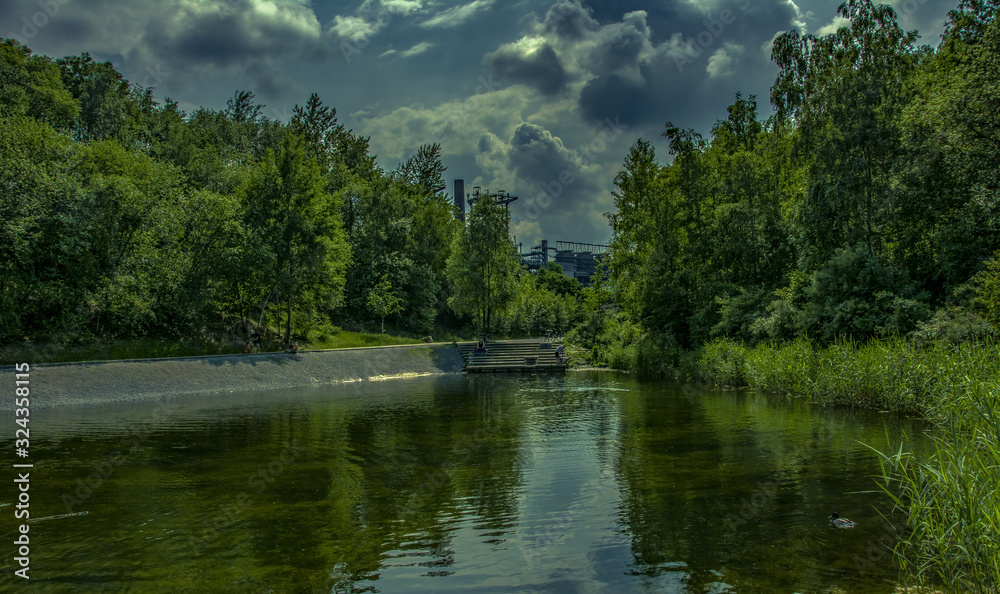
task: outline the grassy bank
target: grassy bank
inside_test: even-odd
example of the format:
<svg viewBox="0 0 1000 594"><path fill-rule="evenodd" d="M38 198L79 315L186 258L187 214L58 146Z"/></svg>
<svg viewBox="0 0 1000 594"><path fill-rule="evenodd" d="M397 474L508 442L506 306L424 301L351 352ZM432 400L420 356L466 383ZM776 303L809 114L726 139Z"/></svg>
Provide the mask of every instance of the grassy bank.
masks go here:
<svg viewBox="0 0 1000 594"><path fill-rule="evenodd" d="M220 336L214 338L179 340L148 338L128 340L98 340L82 345L51 343L34 344L30 343L0 348L0 364L13 364L19 362L42 363L135 359L232 354L244 353L245 341L234 337ZM389 335L342 331L325 333L310 333L308 339L298 341L301 349L330 349L409 344L422 342L415 339ZM264 342L256 352L279 352L285 350L284 344L275 340Z"/></svg>
<svg viewBox="0 0 1000 594"><path fill-rule="evenodd" d="M910 453L890 448L880 453L882 468L881 486L894 505L908 513L910 531L901 538L894 552L907 584L943 586L948 592L997 592L1000 582L1000 350L992 339L955 345L937 344L923 348L904 340L875 340L861 346L845 340L821 349L802 339L782 345L765 344L752 347L720 339L705 346L697 360L697 373L700 378L721 385L746 387L804 397L819 403L857 406L920 414L936 422L934 455L918 461Z"/></svg>
<svg viewBox="0 0 1000 594"><path fill-rule="evenodd" d="M818 347L803 339L783 344L761 344L751 348L729 340L717 340L705 345L698 358L697 373L700 379L724 386L744 387L807 397L816 403L845 405L920 414L936 420L943 420L954 414L965 414L969 411L962 397L971 387L1000 381L1000 352L996 343L989 339L957 345L938 344L922 347L903 339L873 340L862 345L847 341L839 341L827 347Z"/></svg>

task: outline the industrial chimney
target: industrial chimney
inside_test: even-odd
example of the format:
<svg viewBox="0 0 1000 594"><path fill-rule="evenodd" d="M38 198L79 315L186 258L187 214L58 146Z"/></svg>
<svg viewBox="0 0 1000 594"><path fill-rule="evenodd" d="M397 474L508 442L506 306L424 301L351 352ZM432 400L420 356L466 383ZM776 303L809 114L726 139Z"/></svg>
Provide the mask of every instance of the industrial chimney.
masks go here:
<svg viewBox="0 0 1000 594"><path fill-rule="evenodd" d="M459 219L464 223L465 221L465 204L464 179L456 179L454 182L454 201L458 214Z"/></svg>

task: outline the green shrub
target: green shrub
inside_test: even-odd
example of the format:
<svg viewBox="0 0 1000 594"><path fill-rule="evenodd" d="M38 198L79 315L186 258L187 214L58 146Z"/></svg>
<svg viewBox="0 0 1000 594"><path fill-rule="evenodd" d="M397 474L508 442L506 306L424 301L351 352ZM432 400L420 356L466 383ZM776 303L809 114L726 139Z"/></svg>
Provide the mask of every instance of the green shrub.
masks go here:
<svg viewBox="0 0 1000 594"><path fill-rule="evenodd" d="M962 307L950 307L938 310L930 320L919 322L915 330L911 333L911 337L920 344L926 344L938 342L955 345L996 335L995 329L982 317Z"/></svg>
<svg viewBox="0 0 1000 594"><path fill-rule="evenodd" d="M992 324L994 328L1000 330L1000 250L986 263L984 270L975 277L976 293L976 300L985 310L985 316L988 322Z"/></svg>
<svg viewBox="0 0 1000 594"><path fill-rule="evenodd" d="M908 294L912 289L904 273L883 263L862 243L854 247L839 249L826 265L812 274L810 284L803 289L806 300L802 318L803 326L809 337L828 344L838 337L849 337L859 340L877 336L888 336L905 333L915 329L917 323L930 317L930 310L923 302L926 298Z"/></svg>

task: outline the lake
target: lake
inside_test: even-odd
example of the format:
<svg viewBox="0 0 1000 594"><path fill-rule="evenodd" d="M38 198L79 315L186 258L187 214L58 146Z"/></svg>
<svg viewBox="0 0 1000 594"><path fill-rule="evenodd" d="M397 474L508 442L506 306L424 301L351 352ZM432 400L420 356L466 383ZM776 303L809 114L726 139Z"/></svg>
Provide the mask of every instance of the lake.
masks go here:
<svg viewBox="0 0 1000 594"><path fill-rule="evenodd" d="M687 387L607 372L571 372L564 375L454 375L109 406L31 410L31 516L37 518L84 511L88 514L31 522L31 585L40 590L307 592L626 592L893 592L896 573L889 551L903 518L889 515L886 497L876 492L877 456L864 444L924 446L921 422L870 412L823 408L775 396ZM15 534L9 485L3 500L4 534ZM827 518L833 510L859 523L855 529L836 529Z"/></svg>

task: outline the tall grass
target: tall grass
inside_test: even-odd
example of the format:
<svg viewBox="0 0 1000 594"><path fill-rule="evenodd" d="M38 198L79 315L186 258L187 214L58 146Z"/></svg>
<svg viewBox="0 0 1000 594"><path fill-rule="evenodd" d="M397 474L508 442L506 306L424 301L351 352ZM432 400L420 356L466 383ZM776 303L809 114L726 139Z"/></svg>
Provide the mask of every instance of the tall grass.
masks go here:
<svg viewBox="0 0 1000 594"><path fill-rule="evenodd" d="M967 386L1000 379L1000 352L992 339L954 345L939 344L921 348L905 339L872 340L862 345L844 339L822 349L803 339L779 345L767 343L751 347L729 340L715 340L704 347L696 365L699 379L722 385L751 388L807 397L816 402L922 414L936 420L943 420L953 414L968 415L967 407L951 405L965 402L954 395L963 392Z"/></svg>
<svg viewBox="0 0 1000 594"><path fill-rule="evenodd" d="M882 470L882 488L896 507L907 513L910 530L897 544L894 552L905 582L923 587L940 585L952 592L996 593L1000 584L1000 432L995 412L1000 412L997 400L998 386L994 385L989 397L976 389L969 390L972 399L984 398L973 406L986 406L990 412L983 425L969 432L961 430L955 425L949 425L933 436L934 452L927 460L918 462L910 452L879 453Z"/></svg>
<svg viewBox="0 0 1000 594"><path fill-rule="evenodd" d="M1000 352L992 339L955 345L937 344L923 348L902 339L875 340L862 345L843 340L823 349L801 339L784 345L766 344L749 347L732 341L718 340L704 346L696 369L702 379L729 386L743 386L807 397L818 403L832 403L922 414L936 423L933 455L921 461L902 449L879 453L882 467L882 488L896 507L907 512L910 529L894 550L905 583L941 587L952 592L996 593L1000 587Z"/></svg>

